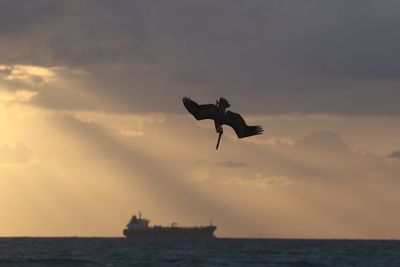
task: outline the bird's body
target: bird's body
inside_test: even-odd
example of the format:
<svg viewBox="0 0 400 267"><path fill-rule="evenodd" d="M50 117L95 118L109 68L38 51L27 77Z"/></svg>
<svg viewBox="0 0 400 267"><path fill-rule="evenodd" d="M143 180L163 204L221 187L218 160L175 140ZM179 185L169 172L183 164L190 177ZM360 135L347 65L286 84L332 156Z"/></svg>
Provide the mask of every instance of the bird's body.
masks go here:
<svg viewBox="0 0 400 267"><path fill-rule="evenodd" d="M243 118L238 114L225 109L231 106L228 101L222 97L217 101L215 105L211 104L199 105L194 101L187 97L183 97L183 103L186 108L197 120L210 119L214 120L215 128L216 131L219 135L216 149L218 149L220 139L223 133L223 129L222 125L226 125L231 126L234 130L238 138L242 138L262 134L264 129L260 125L254 126L248 126L245 122Z"/></svg>

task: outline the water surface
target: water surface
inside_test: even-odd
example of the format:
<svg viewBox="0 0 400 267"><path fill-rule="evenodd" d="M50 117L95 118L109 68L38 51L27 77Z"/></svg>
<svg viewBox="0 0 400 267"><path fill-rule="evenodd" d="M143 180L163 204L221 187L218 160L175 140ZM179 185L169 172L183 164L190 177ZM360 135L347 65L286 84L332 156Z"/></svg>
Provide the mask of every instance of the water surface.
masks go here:
<svg viewBox="0 0 400 267"><path fill-rule="evenodd" d="M19 266L23 267L38 266L299 266L323 266L400 267L400 241L338 240L295 240L273 239L229 239L195 240L132 240L121 238L0 238L0 267Z"/></svg>

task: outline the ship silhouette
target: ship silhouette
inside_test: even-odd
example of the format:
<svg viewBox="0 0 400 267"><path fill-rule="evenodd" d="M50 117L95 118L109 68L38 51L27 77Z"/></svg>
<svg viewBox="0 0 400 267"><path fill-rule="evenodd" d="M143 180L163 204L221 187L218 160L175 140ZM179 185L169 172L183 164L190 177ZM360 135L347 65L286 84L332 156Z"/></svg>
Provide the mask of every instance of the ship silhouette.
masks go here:
<svg viewBox="0 0 400 267"><path fill-rule="evenodd" d="M217 227L211 223L206 226L202 226L180 227L177 223L173 223L169 226L160 226L162 225L149 226L149 220L141 217L143 216L139 212L139 216L133 215L126 227L123 231L124 236L128 238L215 238L214 232Z"/></svg>

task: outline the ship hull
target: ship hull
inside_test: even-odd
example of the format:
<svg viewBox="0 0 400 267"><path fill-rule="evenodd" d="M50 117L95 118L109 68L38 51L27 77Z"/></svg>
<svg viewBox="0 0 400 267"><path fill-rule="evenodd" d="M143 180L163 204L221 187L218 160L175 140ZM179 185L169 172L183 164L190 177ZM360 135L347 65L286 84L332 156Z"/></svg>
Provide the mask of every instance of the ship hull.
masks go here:
<svg viewBox="0 0 400 267"><path fill-rule="evenodd" d="M216 230L216 226L206 226L202 227L153 227L146 229L124 229L123 234L128 238L215 238L214 231Z"/></svg>

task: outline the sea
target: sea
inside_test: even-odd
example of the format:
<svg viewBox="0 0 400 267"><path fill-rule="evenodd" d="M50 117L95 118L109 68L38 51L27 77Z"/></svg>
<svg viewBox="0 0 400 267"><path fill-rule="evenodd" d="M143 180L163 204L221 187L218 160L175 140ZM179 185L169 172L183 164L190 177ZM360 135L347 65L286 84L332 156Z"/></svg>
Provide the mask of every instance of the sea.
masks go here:
<svg viewBox="0 0 400 267"><path fill-rule="evenodd" d="M382 240L302 240L280 239L244 239L222 238L207 240L174 240L170 239L152 240L137 240L121 238L0 238L0 267L12 267L73 266L115 266L119 267L128 266L281 266L305 267L324 266L395 267L400 267L400 241Z"/></svg>

